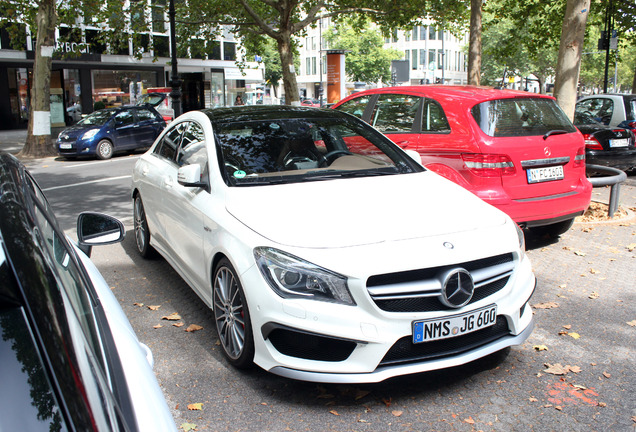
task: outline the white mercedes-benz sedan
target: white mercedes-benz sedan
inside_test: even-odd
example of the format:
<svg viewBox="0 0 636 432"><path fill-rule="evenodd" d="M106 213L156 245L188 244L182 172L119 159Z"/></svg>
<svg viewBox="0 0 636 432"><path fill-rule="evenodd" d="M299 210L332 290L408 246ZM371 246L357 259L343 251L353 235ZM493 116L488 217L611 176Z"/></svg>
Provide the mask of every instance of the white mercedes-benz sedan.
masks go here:
<svg viewBox="0 0 636 432"><path fill-rule="evenodd" d="M136 164L133 174L134 228L138 250L144 257L158 251L213 311L219 340L228 361L239 369L253 364L278 375L307 381L352 383L377 382L391 377L460 365L525 341L534 327L529 301L536 285L521 231L509 217L462 188L428 170L372 127L351 115L334 110L295 107L249 106L188 112L172 122Z"/></svg>

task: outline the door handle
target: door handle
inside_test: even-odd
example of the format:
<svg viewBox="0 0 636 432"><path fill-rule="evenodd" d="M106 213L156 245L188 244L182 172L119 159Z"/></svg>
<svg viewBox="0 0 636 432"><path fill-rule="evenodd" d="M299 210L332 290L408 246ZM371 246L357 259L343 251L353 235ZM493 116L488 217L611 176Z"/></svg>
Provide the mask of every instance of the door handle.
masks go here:
<svg viewBox="0 0 636 432"><path fill-rule="evenodd" d="M164 179L163 183L165 188L167 189L171 189L173 186L173 179L170 177L164 177Z"/></svg>

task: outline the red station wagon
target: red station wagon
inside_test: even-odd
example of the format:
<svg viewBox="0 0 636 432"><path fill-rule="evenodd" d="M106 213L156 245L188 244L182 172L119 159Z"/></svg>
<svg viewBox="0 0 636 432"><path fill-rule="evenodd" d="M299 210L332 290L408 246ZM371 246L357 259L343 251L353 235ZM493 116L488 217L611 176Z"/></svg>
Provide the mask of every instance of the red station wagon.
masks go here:
<svg viewBox="0 0 636 432"><path fill-rule="evenodd" d="M585 167L585 149L583 137L559 107L553 97L526 92L471 86L404 86L373 89L353 94L335 105L335 109L347 112L365 120L405 150L415 150L421 155L424 166L466 188L484 200L505 212L521 226L556 235L567 231L575 218L586 210L590 202L592 186L586 178Z"/></svg>

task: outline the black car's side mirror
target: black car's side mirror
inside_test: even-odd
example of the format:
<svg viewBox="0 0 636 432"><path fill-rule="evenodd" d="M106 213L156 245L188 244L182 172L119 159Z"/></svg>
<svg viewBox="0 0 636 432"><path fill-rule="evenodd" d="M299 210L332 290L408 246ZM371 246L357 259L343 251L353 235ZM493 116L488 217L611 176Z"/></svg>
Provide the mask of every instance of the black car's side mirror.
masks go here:
<svg viewBox="0 0 636 432"><path fill-rule="evenodd" d="M77 227L78 244L80 249L89 256L91 251L92 246L99 245L105 245L120 242L125 238L125 229L122 223L118 219L104 214L92 212L83 212L78 216Z"/></svg>

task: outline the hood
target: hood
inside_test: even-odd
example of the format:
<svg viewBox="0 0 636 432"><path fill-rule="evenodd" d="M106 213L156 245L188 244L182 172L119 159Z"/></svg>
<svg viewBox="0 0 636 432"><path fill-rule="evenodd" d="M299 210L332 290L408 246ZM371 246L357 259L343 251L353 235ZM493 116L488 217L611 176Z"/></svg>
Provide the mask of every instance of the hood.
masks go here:
<svg viewBox="0 0 636 432"><path fill-rule="evenodd" d="M375 177L331 180L280 185L244 187L229 187L226 199L226 207L228 212L253 231L278 244L296 247L323 248L339 248L435 236L473 230L479 227L501 225L506 222L506 215L482 201L470 192L427 170L421 173Z"/></svg>
<svg viewBox="0 0 636 432"><path fill-rule="evenodd" d="M101 129L102 126L89 126L75 125L70 127L63 130L59 135L60 137L65 136L69 138L76 138L80 136L86 132L93 129Z"/></svg>

